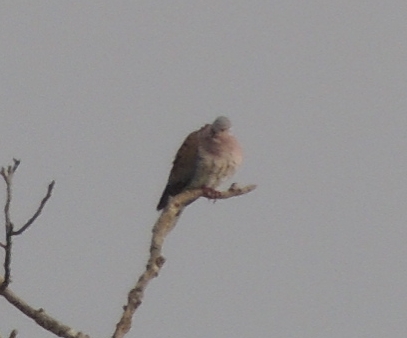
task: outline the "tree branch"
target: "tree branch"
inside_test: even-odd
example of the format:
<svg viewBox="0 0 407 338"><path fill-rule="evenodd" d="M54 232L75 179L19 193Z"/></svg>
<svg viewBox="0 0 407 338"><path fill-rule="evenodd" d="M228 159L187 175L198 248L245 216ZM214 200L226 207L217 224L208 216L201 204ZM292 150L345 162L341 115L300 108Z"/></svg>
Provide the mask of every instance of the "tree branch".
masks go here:
<svg viewBox="0 0 407 338"><path fill-rule="evenodd" d="M239 189L236 184L233 184L227 191L219 192L215 191L214 197L207 195L203 189L188 190L174 197L160 215L152 230L152 237L150 249L150 255L145 270L139 278L134 288L129 291L127 303L123 308L124 310L122 316L117 324L112 338L122 338L130 330L132 323L132 318L135 312L141 304L145 290L151 280L157 276L165 262L165 258L161 255L164 240L169 233L175 226L179 218L185 207L192 203L200 197L204 196L208 198L217 199L224 199L248 193L255 189L257 185L250 185Z"/></svg>
<svg viewBox="0 0 407 338"><path fill-rule="evenodd" d="M4 281L0 285L0 293L6 288L7 288L10 282L11 272L11 263L12 241L12 237L22 234L38 217L41 213L46 203L51 196L52 191L56 181L53 181L49 184L46 196L42 200L37 210L34 214L18 231L14 231L14 226L11 220L10 212L10 208L12 197L12 180L13 176L17 169L20 163L19 160L14 159L14 166L8 166L7 170L3 167L1 168L0 173L4 180L6 185L6 201L4 209L5 219L6 245L1 243L1 247L5 249L5 253L4 268L5 272L4 277Z"/></svg>
<svg viewBox="0 0 407 338"><path fill-rule="evenodd" d="M1 292L5 299L26 315L35 321L38 325L60 337L69 338L84 338L88 336L80 332L78 332L67 326L61 323L52 317L45 313L44 309L35 309L28 304L23 300L17 296L8 288ZM0 283L4 280L0 275Z"/></svg>
<svg viewBox="0 0 407 338"><path fill-rule="evenodd" d="M12 236L13 229L13 225L11 221L10 212L10 208L12 197L12 178L20 163L21 162L13 158L14 164L12 167L11 165L7 167L7 171L4 167L1 168L0 173L4 180L6 185L6 200L4 209L5 223L6 240L6 244L1 246L5 249L4 270L5 270L4 277L4 281L0 285L0 293L10 284L11 270L10 266L11 262Z"/></svg>
<svg viewBox="0 0 407 338"><path fill-rule="evenodd" d="M5 253L5 257L3 267L4 265L4 280L0 285L0 294L7 288L11 280L11 259L12 243L12 239L13 225L11 222L8 227L7 225L6 228L6 238Z"/></svg>
<svg viewBox="0 0 407 338"><path fill-rule="evenodd" d="M49 185L48 187L46 196L43 198L37 210L34 214L19 230L11 232L13 233L11 234L16 236L21 234L31 225L32 225L41 213L45 205L51 196L55 183L55 181L52 181Z"/></svg>
<svg viewBox="0 0 407 338"><path fill-rule="evenodd" d="M18 230L14 231L14 226L11 220L10 211L10 206L12 198L12 181L13 175L21 162L14 159L14 166L8 166L7 170L3 167L0 171L0 174L3 178L6 184L6 201L4 209L5 218L6 240L6 244L1 244L1 247L5 249L5 255L4 266L5 272L4 277L0 276L0 293L7 301L13 305L23 313L35 321L38 325L60 337L69 338L85 338L89 336L74 330L58 321L54 318L45 313L44 309L35 309L13 293L8 287L10 283L11 267L12 237L23 233L30 226L34 223L41 213L45 205L51 196L55 184L54 180L49 184L46 196L42 200L38 208L32 217ZM9 337L16 337L18 331L13 331Z"/></svg>
<svg viewBox="0 0 407 338"><path fill-rule="evenodd" d="M174 197L160 215L152 230L152 238L150 248L150 255L145 270L141 275L133 288L128 295L127 303L123 308L123 314L116 326L113 338L122 338L131 328L133 315L142 302L145 290L152 279L157 277L166 260L162 255L162 250L165 238L175 226L185 207L192 203L200 197L205 197L211 199L224 199L248 193L255 189L255 184L240 188L234 183L227 191L220 192L210 189L198 189L186 191ZM4 277L0 276L0 293L7 301L33 320L42 327L60 337L69 338L88 338L90 337L71 328L45 313L43 309L35 309L17 296L9 289L11 270L12 237L20 235L26 231L37 219L51 196L55 184L53 180L48 186L47 192L33 216L18 230L14 231L14 226L11 220L10 211L12 196L12 177L21 162L14 159L14 165L0 170L0 174L6 183L6 200L4 208L6 237L6 242L0 245L5 251L4 267L5 271ZM18 332L14 329L9 336L15 338Z"/></svg>

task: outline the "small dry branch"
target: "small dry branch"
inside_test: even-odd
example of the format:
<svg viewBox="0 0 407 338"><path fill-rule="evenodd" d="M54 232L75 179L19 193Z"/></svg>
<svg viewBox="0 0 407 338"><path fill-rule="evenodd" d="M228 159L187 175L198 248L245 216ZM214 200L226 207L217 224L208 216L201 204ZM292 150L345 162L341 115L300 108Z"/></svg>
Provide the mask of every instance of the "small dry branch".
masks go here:
<svg viewBox="0 0 407 338"><path fill-rule="evenodd" d="M14 231L15 226L11 220L10 209L12 198L12 178L20 163L20 161L14 159L14 165L1 168L0 173L6 185L6 200L4 209L5 221L5 228L6 236L5 243L0 243L1 248L5 249L4 270L4 277L0 277L0 295L4 297L9 303L13 305L23 313L35 321L38 325L60 337L71 338L84 338L88 336L80 332L78 332L67 326L45 313L44 309L35 309L28 304L22 299L15 295L8 287L11 281L11 265L12 243L13 237L23 234L37 219L40 215L51 196L55 184L54 180L49 184L46 195L42 200L39 206L31 218L23 225L18 230ZM9 337L16 337L17 331L13 330Z"/></svg>
<svg viewBox="0 0 407 338"><path fill-rule="evenodd" d="M11 220L10 209L12 198L12 179L20 163L19 160L14 159L14 165L11 165L6 168L2 167L0 171L0 174L5 182L6 186L6 200L4 209L5 221L6 244L1 243L1 247L5 250L4 271L4 279L2 283L0 283L0 293L6 289L10 283L11 273L11 263L12 241L13 236L21 235L31 225L32 225L41 213L46 203L50 199L55 182L53 181L49 184L46 196L42 200L39 206L33 216L18 230L14 231L15 226Z"/></svg>

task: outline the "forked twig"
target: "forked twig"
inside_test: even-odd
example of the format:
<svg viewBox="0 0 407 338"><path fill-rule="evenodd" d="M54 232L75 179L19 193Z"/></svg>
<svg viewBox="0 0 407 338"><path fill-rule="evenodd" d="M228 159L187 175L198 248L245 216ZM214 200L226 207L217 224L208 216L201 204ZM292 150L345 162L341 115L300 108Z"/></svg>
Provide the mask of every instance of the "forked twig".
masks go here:
<svg viewBox="0 0 407 338"><path fill-rule="evenodd" d="M5 269L4 277L0 277L0 293L7 301L36 322L38 325L60 337L71 338L85 338L89 336L74 330L70 327L63 324L49 315L42 309L36 309L32 307L23 300L14 294L9 288L11 271L12 238L23 233L26 230L35 222L41 213L45 205L50 198L55 184L53 180L48 186L47 193L32 217L18 230L14 231L14 226L11 220L10 211L10 206L12 198L12 178L20 163L18 160L14 160L14 165L0 170L0 174L3 178L6 184L6 201L4 209L5 216L6 244L1 243L1 247L5 250L4 271ZM9 337L16 337L17 331L13 330Z"/></svg>
<svg viewBox="0 0 407 338"><path fill-rule="evenodd" d="M6 185L6 200L4 210L5 220L6 244L1 243L1 247L5 250L4 269L4 279L0 286L0 293L6 289L10 283L11 273L11 264L12 242L12 237L22 234L30 225L32 225L41 213L45 205L51 196L55 184L55 180L49 184L46 196L42 200L39 206L34 214L18 231L14 231L14 225L11 220L10 209L12 198L12 178L20 163L19 160L14 159L14 165L11 165L6 168L2 167L0 173L4 180Z"/></svg>

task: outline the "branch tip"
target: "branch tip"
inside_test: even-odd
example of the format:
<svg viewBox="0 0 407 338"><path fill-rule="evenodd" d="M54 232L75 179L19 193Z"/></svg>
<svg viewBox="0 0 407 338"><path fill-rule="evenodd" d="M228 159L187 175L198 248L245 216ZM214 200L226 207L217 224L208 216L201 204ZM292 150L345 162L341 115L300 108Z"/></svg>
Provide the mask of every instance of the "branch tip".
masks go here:
<svg viewBox="0 0 407 338"><path fill-rule="evenodd" d="M14 158L13 157L14 164L12 168L13 173L16 171L21 162L21 161Z"/></svg>
<svg viewBox="0 0 407 338"><path fill-rule="evenodd" d="M48 186L47 192L45 196L42 200L37 210L34 214L19 230L15 231L13 231L13 235L19 235L23 233L28 227L32 225L41 213L45 205L51 196L55 183L54 179Z"/></svg>

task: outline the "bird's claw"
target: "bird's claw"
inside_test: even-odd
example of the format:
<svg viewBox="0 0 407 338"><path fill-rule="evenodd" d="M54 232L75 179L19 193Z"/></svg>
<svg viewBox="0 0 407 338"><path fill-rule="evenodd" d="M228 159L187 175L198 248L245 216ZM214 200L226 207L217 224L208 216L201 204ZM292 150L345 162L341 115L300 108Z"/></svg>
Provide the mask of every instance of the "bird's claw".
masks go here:
<svg viewBox="0 0 407 338"><path fill-rule="evenodd" d="M203 195L203 197L205 197L209 199L213 199L214 201L214 202L221 196L221 192L216 190L212 188L206 187L202 187Z"/></svg>

